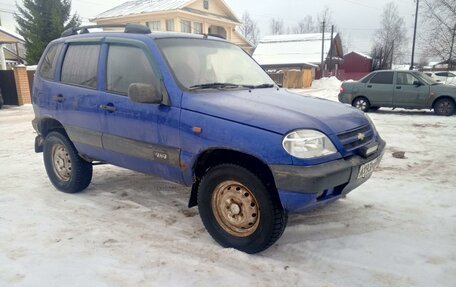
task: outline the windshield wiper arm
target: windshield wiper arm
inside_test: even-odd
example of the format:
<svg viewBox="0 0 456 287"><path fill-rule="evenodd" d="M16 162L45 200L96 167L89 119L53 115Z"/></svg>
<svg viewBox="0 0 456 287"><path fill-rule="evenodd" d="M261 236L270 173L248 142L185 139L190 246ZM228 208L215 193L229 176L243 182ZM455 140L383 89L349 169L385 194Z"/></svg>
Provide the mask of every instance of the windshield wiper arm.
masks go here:
<svg viewBox="0 0 456 287"><path fill-rule="evenodd" d="M235 88L239 87L239 85L231 83L213 82L215 83L207 83L194 85L188 88L191 90L200 89L204 89L223 88Z"/></svg>
<svg viewBox="0 0 456 287"><path fill-rule="evenodd" d="M265 84L253 85L241 85L244 87L251 88L249 89L264 88L270 88L274 87L274 84L264 83Z"/></svg>

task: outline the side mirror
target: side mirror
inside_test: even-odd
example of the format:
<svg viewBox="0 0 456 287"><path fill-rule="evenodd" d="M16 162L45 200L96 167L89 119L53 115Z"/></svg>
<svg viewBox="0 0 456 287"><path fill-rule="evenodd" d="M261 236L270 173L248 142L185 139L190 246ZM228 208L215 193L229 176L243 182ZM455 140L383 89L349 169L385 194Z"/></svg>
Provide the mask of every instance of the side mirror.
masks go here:
<svg viewBox="0 0 456 287"><path fill-rule="evenodd" d="M413 83L413 85L415 85L417 87L421 86L424 84L419 81L415 80Z"/></svg>
<svg viewBox="0 0 456 287"><path fill-rule="evenodd" d="M132 101L140 103L148 103L157 104L161 103L163 99L162 95L157 87L153 85L142 83L132 83L129 87L128 92L128 96Z"/></svg>

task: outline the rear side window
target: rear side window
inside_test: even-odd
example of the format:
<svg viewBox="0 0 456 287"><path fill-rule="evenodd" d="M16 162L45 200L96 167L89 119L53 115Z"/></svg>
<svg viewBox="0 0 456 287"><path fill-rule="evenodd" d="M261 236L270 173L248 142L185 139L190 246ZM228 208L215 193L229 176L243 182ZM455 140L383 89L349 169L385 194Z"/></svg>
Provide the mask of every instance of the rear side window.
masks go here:
<svg viewBox="0 0 456 287"><path fill-rule="evenodd" d="M39 74L42 78L52 80L54 79L55 71L58 58L60 54L60 52L63 46L63 44L58 44L50 47L44 57L39 70Z"/></svg>
<svg viewBox="0 0 456 287"><path fill-rule="evenodd" d="M61 77L61 82L71 84L92 88L96 88L97 84L97 70L100 47L99 45L70 45L66 53L62 68Z"/></svg>
<svg viewBox="0 0 456 287"><path fill-rule="evenodd" d="M146 55L142 49L135 47L129 46L111 45L109 48L107 63L107 73L106 71L107 79L107 90L116 93L127 95L130 84L135 83L139 83L152 84L156 83L157 78Z"/></svg>
<svg viewBox="0 0 456 287"><path fill-rule="evenodd" d="M393 82L393 78L394 72L379 72L381 73L377 73L371 80L370 83L379 84L392 84Z"/></svg>

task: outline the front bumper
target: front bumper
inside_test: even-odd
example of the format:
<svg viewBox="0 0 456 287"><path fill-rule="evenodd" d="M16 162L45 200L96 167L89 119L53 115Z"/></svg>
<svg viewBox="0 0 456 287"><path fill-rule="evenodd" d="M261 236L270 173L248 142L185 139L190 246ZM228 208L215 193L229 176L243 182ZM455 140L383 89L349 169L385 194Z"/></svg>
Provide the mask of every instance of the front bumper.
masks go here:
<svg viewBox="0 0 456 287"><path fill-rule="evenodd" d="M386 143L380 138L378 138L378 148L376 152L366 157L359 155L354 155L350 157L312 166L274 165L270 165L283 207L290 212L297 212L314 206L318 204L339 198L362 184L370 178L371 174L369 174L363 178L358 179L358 174L360 167L364 164L376 159L378 165L383 155Z"/></svg>

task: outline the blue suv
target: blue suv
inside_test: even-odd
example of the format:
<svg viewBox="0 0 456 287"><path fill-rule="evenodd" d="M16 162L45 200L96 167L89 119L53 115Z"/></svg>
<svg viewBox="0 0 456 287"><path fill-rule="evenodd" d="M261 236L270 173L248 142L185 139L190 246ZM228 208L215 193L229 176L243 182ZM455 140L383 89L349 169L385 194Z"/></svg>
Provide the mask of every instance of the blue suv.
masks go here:
<svg viewBox="0 0 456 287"><path fill-rule="evenodd" d="M93 165L107 163L157 176L191 187L189 207L198 206L203 223L214 239L224 247L232 247L248 253L257 253L267 248L280 238L286 226L288 213L301 211L340 198L367 180L380 161L385 145L369 118L362 112L349 106L326 100L291 93L277 86L249 55L240 48L222 39L208 35L153 32L144 26L127 24L122 32L89 32L89 26L69 29L48 45L39 63L33 88L34 128L38 134L35 141L35 152L43 152L45 168L51 182L58 190L69 193L80 192L91 183Z"/></svg>

